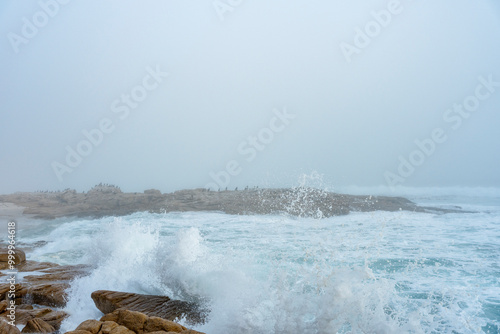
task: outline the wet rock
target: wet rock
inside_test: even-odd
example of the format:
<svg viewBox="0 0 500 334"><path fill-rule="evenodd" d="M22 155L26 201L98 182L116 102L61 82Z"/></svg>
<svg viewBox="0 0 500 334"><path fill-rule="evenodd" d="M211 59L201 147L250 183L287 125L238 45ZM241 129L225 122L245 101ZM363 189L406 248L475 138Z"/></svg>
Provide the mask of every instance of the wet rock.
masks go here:
<svg viewBox="0 0 500 334"><path fill-rule="evenodd" d="M3 249L0 249L0 270L6 269L10 266L8 262L9 260L9 255L11 256L10 260L14 261L13 267L14 266L16 266L26 261L26 255L23 250L19 249L15 249L10 251L15 253L13 254L9 254L9 249L5 248L1 248Z"/></svg>
<svg viewBox="0 0 500 334"><path fill-rule="evenodd" d="M0 333L5 334L19 334L22 332L15 326L10 325L6 320L0 319Z"/></svg>
<svg viewBox="0 0 500 334"><path fill-rule="evenodd" d="M27 324L27 322L36 318L40 318L49 313L52 312L52 309L46 308L43 308L39 309L29 310L17 309L16 312L16 323L19 324Z"/></svg>
<svg viewBox="0 0 500 334"><path fill-rule="evenodd" d="M131 330L124 326L119 326L115 328L108 334L136 334L135 332Z"/></svg>
<svg viewBox="0 0 500 334"><path fill-rule="evenodd" d="M145 324L144 328L144 332L148 333L157 331L176 332L181 332L186 329L185 327L178 324L174 322L157 317L152 316L148 318Z"/></svg>
<svg viewBox="0 0 500 334"><path fill-rule="evenodd" d="M102 312L106 314L111 313L118 309L126 309L131 311L135 311L143 313L149 316L154 316L169 320L174 320L185 316L190 323L204 323L205 313L199 311L198 306L184 301L172 300L165 296L146 295L103 290L92 292L91 296L97 308Z"/></svg>
<svg viewBox="0 0 500 334"><path fill-rule="evenodd" d="M89 266L61 266L51 263L40 263L32 261L28 261L17 266L18 272L26 272L37 271L40 275L31 275L25 276L23 280L15 284L16 305L27 304L35 304L54 307L64 307L66 303L67 297L65 290L70 287L69 282L73 279L77 277L86 275L89 270ZM10 284L4 283L0 285L0 299L5 299L10 290Z"/></svg>
<svg viewBox="0 0 500 334"><path fill-rule="evenodd" d="M98 334L107 334L111 333L112 330L119 326L118 323L117 323L113 321L104 321L102 325L101 329Z"/></svg>
<svg viewBox="0 0 500 334"><path fill-rule="evenodd" d="M8 306L8 301L6 300L2 300L0 303L0 314L6 310Z"/></svg>
<svg viewBox="0 0 500 334"><path fill-rule="evenodd" d="M122 309L116 310L118 318L117 323L124 326L133 331L137 333L142 334L144 329L144 323L148 320L148 316L143 313Z"/></svg>
<svg viewBox="0 0 500 334"><path fill-rule="evenodd" d="M22 333L34 333L47 334L51 334L55 332L56 330L55 328L44 321L44 320L37 318L38 319L33 319L28 321L26 325L21 332Z"/></svg>
<svg viewBox="0 0 500 334"><path fill-rule="evenodd" d="M76 330L82 331L82 333L76 333L76 331L69 332L65 334L154 334L176 333L193 334L205 334L187 328L177 323L154 316L148 316L140 312L132 311L123 309L119 309L102 317L100 321L94 320L88 320L79 325Z"/></svg>
<svg viewBox="0 0 500 334"><path fill-rule="evenodd" d="M91 333L92 334L98 334L98 333L101 329L103 323L101 321L93 320L87 320L83 322L75 329L78 330L83 330Z"/></svg>
<svg viewBox="0 0 500 334"><path fill-rule="evenodd" d="M69 316L66 312L62 311L53 311L41 317L41 319L45 321L47 323L52 326L58 331L60 327L63 320L67 318Z"/></svg>

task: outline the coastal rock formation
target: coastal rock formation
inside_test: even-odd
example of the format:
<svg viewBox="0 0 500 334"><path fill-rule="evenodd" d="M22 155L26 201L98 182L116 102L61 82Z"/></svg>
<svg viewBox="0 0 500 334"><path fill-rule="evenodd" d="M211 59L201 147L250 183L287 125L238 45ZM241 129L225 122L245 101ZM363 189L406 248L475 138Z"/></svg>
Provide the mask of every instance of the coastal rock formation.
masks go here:
<svg viewBox="0 0 500 334"><path fill-rule="evenodd" d="M28 272L37 271L39 275L28 275L24 277L22 282L15 284L15 296L16 304L19 305L27 303L47 306L52 307L65 307L67 297L65 291L69 286L69 282L76 277L84 275L88 273L88 266L62 266L51 263L42 263L31 261L27 261L15 267L20 272ZM10 288L10 284L4 283L0 285L0 300L5 299Z"/></svg>
<svg viewBox="0 0 500 334"><path fill-rule="evenodd" d="M94 217L127 215L136 212L146 211L160 213L178 211L220 211L230 214L278 214L282 213L295 216L320 218L346 214L358 211L375 211L379 210L392 211L405 210L409 211L443 213L461 211L445 209L421 207L404 198L398 197L376 196L358 196L338 194L312 188L302 187L287 189L247 189L240 191L211 191L204 189L183 190L163 195L159 190L150 189L142 193L123 193L118 187L108 186L98 186L85 193L78 193L73 190L58 192L17 193L8 195L0 195L0 203L5 207L25 207L23 214L29 214L36 218L50 219L65 216Z"/></svg>
<svg viewBox="0 0 500 334"><path fill-rule="evenodd" d="M6 283L0 284L0 333L4 334L35 333L51 334L59 333L62 321L69 316L66 312L52 309L46 306L59 307L64 307L67 299L65 291L69 286L70 281L74 278L88 274L90 267L81 265L71 266L63 266L52 263L44 262L26 261L24 251L16 249L18 256L15 267L20 273L27 272L35 272L36 274L25 276L13 285ZM165 296L144 295L109 291L96 291L91 295L97 307L105 314L100 321L94 320L89 320L81 324L72 334L139 334L148 333L163 334L169 332L196 334L200 332L190 330L170 320L184 318L191 323L200 323L204 321L205 313L199 311L199 307L191 303L171 299ZM26 325L21 332L17 327L9 325L10 301L7 295L13 291L15 295L15 325ZM7 259L8 250L4 249L0 253L0 259ZM5 278L6 274L0 273L0 277Z"/></svg>
<svg viewBox="0 0 500 334"><path fill-rule="evenodd" d="M29 320L26 325L21 332L22 333L33 333L50 334L55 332L56 330L55 328L43 320L39 318L34 318L36 319Z"/></svg>
<svg viewBox="0 0 500 334"><path fill-rule="evenodd" d="M0 284L0 321L0 333L9 333L7 329L12 331L14 327L8 324L9 328L2 328L5 321L12 321L9 317L10 313L8 309L10 302L7 295L14 292L15 297L13 300L15 304L15 321L16 325L26 325L21 333L52 333L58 331L62 322L68 315L66 312L53 310L51 307L64 307L66 303L66 295L65 290L69 287L69 283L74 277L85 275L88 271L88 267L82 266L62 266L52 263L44 262L26 261L24 252L20 249L16 249L16 253L21 261L16 264L15 267L19 273L28 272L36 272L36 275L28 275L17 281L15 284L5 283ZM0 253L0 259L6 258L7 250L2 250ZM6 275L0 273L3 282L8 282ZM15 329L13 333L19 333Z"/></svg>
<svg viewBox="0 0 500 334"><path fill-rule="evenodd" d="M193 323L202 323L207 312L202 310L196 305L186 302L177 300L173 300L168 297L164 296L147 295L103 290L92 292L91 296L97 308L105 314L114 312L115 310L124 309L143 313L148 316L158 317L168 320L173 320L185 317L188 322Z"/></svg>
<svg viewBox="0 0 500 334"><path fill-rule="evenodd" d="M187 328L177 323L157 317L152 316L148 316L144 313L121 309L119 309L102 317L99 321L95 320L87 320L81 323L74 331L67 332L64 334L165 334L170 333L193 334L205 334Z"/></svg>

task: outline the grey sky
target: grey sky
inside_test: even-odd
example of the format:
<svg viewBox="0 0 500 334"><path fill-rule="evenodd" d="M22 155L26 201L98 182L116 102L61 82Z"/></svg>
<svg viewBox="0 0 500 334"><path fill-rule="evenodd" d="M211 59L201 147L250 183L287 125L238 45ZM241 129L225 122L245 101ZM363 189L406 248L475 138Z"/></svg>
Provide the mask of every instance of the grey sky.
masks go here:
<svg viewBox="0 0 500 334"><path fill-rule="evenodd" d="M73 188L83 191L100 182L114 183L131 192L153 187L166 191L204 186L214 181L209 174L221 172L232 161L238 163L228 186L295 186L301 174L322 173L328 185L387 185L387 171L399 177L400 156L406 159L418 148L414 141L429 138L436 127L443 130L447 139L434 148L401 184L411 186L500 186L500 87L496 87L460 124L444 119L447 110L475 93L480 77L500 83L500 6L493 0L400 1L395 14L383 17L398 1L204 1L72 1L54 6L52 1L9 1L0 3L0 192ZM111 121L110 129L74 168L67 165L67 146L76 151L78 144L87 139L81 131L98 128L102 119ZM355 47L356 29L375 28L368 45L347 57L341 49L342 42ZM40 20L37 33L28 38L23 35L24 20ZM277 111L285 110L295 118L275 124L271 139L269 130ZM143 100L128 105L120 99L134 92L147 92ZM260 134L267 142L253 146L248 138ZM56 176L54 161L72 170ZM157 70L169 73L155 81L149 73ZM241 150L253 148L256 154L241 154ZM145 79L151 90L140 89ZM41 3L46 4L45 22ZM372 12L379 13L380 24Z"/></svg>

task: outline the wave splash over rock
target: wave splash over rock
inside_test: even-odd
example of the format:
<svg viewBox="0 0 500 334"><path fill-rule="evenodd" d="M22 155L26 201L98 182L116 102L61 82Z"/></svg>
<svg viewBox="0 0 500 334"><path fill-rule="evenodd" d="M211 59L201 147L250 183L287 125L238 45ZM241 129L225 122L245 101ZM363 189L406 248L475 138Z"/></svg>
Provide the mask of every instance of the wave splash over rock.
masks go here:
<svg viewBox="0 0 500 334"><path fill-rule="evenodd" d="M253 227L255 222L236 217L213 214L217 224L227 224L226 238L234 238L235 242L230 244L219 244L214 235L208 240L199 227L204 225L204 230L210 230L210 219L196 214L169 214L167 219L157 216L154 223L149 220L152 216L148 214L138 215L99 222L101 226L92 243L94 268L90 275L74 280L68 292L69 300L66 308L71 315L61 326L66 330L75 329L82 321L93 318L97 319L102 315L99 311L90 307L93 303L89 296L97 290L122 291L169 297L185 301L186 305L196 305L195 313L184 312L184 316L174 320L203 332L226 332L241 333L252 331L259 333L287 333L292 328L298 332L321 333L359 331L393 333L415 329L408 314L399 314L394 305L398 298L394 293L394 283L385 279L376 279L370 268L361 265L335 264L335 256L324 249L320 239L317 245L294 254L293 245L281 246L279 240L271 247L264 242L257 247L283 249L272 253L271 266L266 263L269 259L262 258L266 254L245 249L248 245L239 244L236 240L240 239L246 243L244 231ZM276 224L280 217L267 217L263 224ZM175 229L165 228L167 224L178 225ZM285 247L292 247L292 252L288 254ZM201 315L202 319L193 317L193 314ZM234 227L240 223L241 231ZM197 218L204 221L196 223Z"/></svg>

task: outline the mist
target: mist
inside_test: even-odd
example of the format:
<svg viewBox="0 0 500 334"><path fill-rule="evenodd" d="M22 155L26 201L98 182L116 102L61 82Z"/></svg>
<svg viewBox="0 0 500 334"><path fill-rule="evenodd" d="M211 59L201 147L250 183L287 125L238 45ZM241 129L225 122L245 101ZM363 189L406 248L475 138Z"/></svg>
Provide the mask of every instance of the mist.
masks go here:
<svg viewBox="0 0 500 334"><path fill-rule="evenodd" d="M494 0L393 1L248 1L240 0L152 1L70 1L66 0L12 1L0 3L0 193L71 188L84 191L101 182L119 185L125 192L155 188L168 192L186 188L285 187L298 185L303 175L317 176L330 187L353 186L500 187L500 6Z"/></svg>

